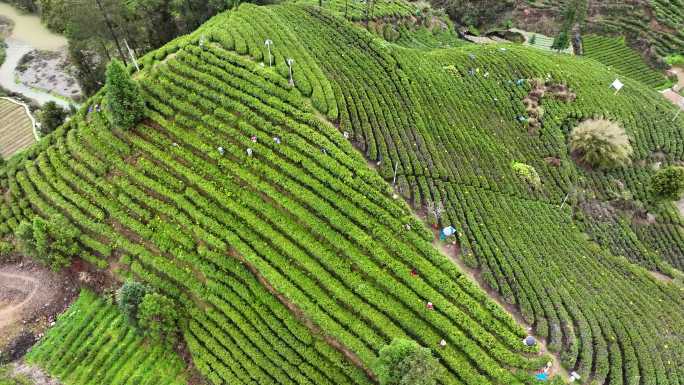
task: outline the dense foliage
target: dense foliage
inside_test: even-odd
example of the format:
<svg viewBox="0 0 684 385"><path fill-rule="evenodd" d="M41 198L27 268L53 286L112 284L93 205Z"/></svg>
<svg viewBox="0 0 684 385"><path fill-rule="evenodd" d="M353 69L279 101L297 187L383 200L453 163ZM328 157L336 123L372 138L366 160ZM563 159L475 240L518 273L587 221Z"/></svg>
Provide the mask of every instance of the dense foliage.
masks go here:
<svg viewBox="0 0 684 385"><path fill-rule="evenodd" d="M79 252L79 247L77 240L79 233L78 229L71 225L65 217L59 214L54 214L46 220L39 217L34 217L32 221L26 220L23 221L17 226L15 235L20 244L21 250L25 255L31 257L44 263L52 269L57 271L69 265L71 261Z"/></svg>
<svg viewBox="0 0 684 385"><path fill-rule="evenodd" d="M65 385L137 384L164 385L183 385L188 383L186 364L180 358L171 348L142 338L136 329L127 323L125 317L116 307L98 298L93 292L83 290L76 301L59 317L55 326L50 329L38 344L34 346L26 356L26 360L43 368Z"/></svg>
<svg viewBox="0 0 684 385"><path fill-rule="evenodd" d="M54 101L47 101L41 108L38 119L40 124L39 129L40 136L44 136L52 132L63 123L67 115L66 111Z"/></svg>
<svg viewBox="0 0 684 385"><path fill-rule="evenodd" d="M656 199L677 200L679 199L684 191L684 167L678 166L669 166L657 171L651 180L651 190Z"/></svg>
<svg viewBox="0 0 684 385"><path fill-rule="evenodd" d="M373 369L378 378L379 385L435 385L439 369L438 361L433 357L430 349L418 345L415 341L404 339L394 339L391 343L380 349L378 359L374 365Z"/></svg>
<svg viewBox="0 0 684 385"><path fill-rule="evenodd" d="M143 117L145 105L138 84L133 80L121 61L115 59L108 66L106 77L106 102L105 106L110 122L116 127L124 129L130 128L138 122Z"/></svg>
<svg viewBox="0 0 684 385"><path fill-rule="evenodd" d="M174 302L167 297L161 294L152 292L145 295L139 306L138 318L139 320L139 326L145 335L155 341L171 343L175 341L176 334L178 330L177 323L179 315L175 308Z"/></svg>
<svg viewBox="0 0 684 385"><path fill-rule="evenodd" d="M139 317L138 313L141 302L142 303L145 296L149 290L142 283L132 280L128 280L116 291L116 301L120 311L125 315L130 324L137 325Z"/></svg>

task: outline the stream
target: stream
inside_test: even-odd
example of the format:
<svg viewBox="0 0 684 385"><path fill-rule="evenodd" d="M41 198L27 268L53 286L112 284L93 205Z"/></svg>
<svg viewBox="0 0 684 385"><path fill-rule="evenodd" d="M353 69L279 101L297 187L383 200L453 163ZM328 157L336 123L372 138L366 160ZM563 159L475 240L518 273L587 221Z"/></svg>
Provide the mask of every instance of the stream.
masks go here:
<svg viewBox="0 0 684 385"><path fill-rule="evenodd" d="M6 89L24 95L29 98L33 99L41 105L52 100L61 106L66 107L75 103L65 98L55 96L48 92L35 88L30 87L16 81L15 69L23 56L34 49L56 51L64 48L67 44L66 38L51 32L41 24L39 16L21 13L15 8L8 4L0 2L0 14L10 19L15 23L11 35L5 38L6 47L6 58L0 69L0 85Z"/></svg>

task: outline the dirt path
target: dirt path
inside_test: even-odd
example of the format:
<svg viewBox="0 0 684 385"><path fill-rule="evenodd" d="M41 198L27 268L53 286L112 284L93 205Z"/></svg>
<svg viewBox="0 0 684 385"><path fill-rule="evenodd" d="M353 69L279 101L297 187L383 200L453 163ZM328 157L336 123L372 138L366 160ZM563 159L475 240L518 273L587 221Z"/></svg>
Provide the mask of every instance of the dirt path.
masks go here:
<svg viewBox="0 0 684 385"><path fill-rule="evenodd" d="M22 376L31 380L33 385L61 385L60 381L47 375L43 370L36 366L31 364L26 363L22 360L21 362L17 362L11 365L13 374L16 376Z"/></svg>
<svg viewBox="0 0 684 385"><path fill-rule="evenodd" d="M456 264L463 273L483 290L487 292L488 297L500 305L505 311L511 315L518 324L522 325L529 334L532 335L532 327L524 320L516 307L504 301L502 297L496 292L488 288L481 279L478 271L467 267L460 257L460 247L455 243L446 243L435 240L433 243L434 247ZM551 376L561 376L566 382L569 378L569 373L560 364L560 359L559 355L548 350L546 340L534 335L539 345L541 355L548 354L553 358L550 373Z"/></svg>
<svg viewBox="0 0 684 385"><path fill-rule="evenodd" d="M684 69L678 67L674 67L670 70L677 75L678 81L676 85L669 89L662 91L663 96L684 110L684 96L680 95L678 92L684 88Z"/></svg>
<svg viewBox="0 0 684 385"><path fill-rule="evenodd" d="M22 356L27 349L41 336L46 328L50 326L59 314L68 306L78 293L78 282L74 275L67 271L56 273L39 264L29 261L0 266L0 342L1 360L12 361Z"/></svg>
<svg viewBox="0 0 684 385"><path fill-rule="evenodd" d="M26 294L20 302L10 302L9 306L0 309L0 330L21 317L22 312L24 308L29 302L33 300L38 290L38 283L36 279L31 276L13 273L8 273L0 271L0 289L6 289L18 291Z"/></svg>

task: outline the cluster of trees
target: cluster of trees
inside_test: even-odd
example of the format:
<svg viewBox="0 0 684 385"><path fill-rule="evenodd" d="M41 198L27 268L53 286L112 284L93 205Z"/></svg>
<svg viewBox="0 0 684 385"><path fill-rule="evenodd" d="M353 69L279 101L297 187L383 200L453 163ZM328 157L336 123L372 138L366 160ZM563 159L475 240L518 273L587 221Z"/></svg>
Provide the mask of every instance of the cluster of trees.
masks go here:
<svg viewBox="0 0 684 385"><path fill-rule="evenodd" d="M91 94L103 85L106 66L111 59L118 58L126 63L129 59L126 43L139 55L161 46L175 37L191 32L210 17L239 3L239 0L103 0L10 0L15 5L30 12L39 12L43 21L51 30L65 34L69 41L69 53L78 71L78 78L86 94Z"/></svg>
<svg viewBox="0 0 684 385"><path fill-rule="evenodd" d="M129 323L139 328L144 335L157 342L174 342L178 332L177 321L179 316L174 303L171 299L162 294L155 292L148 287L136 281L130 280L123 284L117 292L116 298L118 307L125 315Z"/></svg>
<svg viewBox="0 0 684 385"><path fill-rule="evenodd" d="M21 250L25 255L33 258L44 263L52 269L57 271L67 266L71 263L71 259L78 254L80 249L77 241L80 231L70 224L62 215L53 215L47 220L36 216L30 221L26 220L21 222L17 228L15 235L20 244Z"/></svg>
<svg viewBox="0 0 684 385"><path fill-rule="evenodd" d="M419 346L415 341L397 338L393 340L390 344L383 347L379 352L379 356L375 364L373 369L378 378L379 385L435 385L439 374L443 370L429 348Z"/></svg>

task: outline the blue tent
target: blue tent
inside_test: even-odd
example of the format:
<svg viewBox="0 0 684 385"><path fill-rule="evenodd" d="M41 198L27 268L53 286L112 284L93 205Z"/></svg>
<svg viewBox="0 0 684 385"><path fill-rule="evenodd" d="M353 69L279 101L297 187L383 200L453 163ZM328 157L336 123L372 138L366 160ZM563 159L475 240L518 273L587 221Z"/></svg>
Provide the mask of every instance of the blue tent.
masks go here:
<svg viewBox="0 0 684 385"><path fill-rule="evenodd" d="M536 376L536 379L540 381L546 381L548 378L548 374L543 372L542 373L538 373Z"/></svg>

